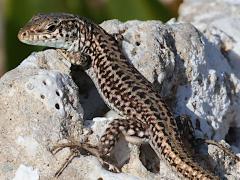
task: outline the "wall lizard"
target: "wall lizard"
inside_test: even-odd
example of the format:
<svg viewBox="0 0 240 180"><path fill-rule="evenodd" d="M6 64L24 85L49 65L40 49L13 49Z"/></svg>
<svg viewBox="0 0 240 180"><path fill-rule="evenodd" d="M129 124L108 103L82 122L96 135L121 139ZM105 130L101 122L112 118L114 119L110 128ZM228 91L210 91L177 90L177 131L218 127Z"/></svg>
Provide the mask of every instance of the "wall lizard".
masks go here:
<svg viewBox="0 0 240 180"><path fill-rule="evenodd" d="M142 141L147 141L151 146L159 157L165 161L180 177L184 177L188 179L197 179L201 180L216 179L220 179L212 173L198 165L184 146L176 121L168 107L164 101L154 89L151 83L142 76L126 58L123 54L117 40L98 25L85 18L65 13L54 13L50 14L40 14L33 17L19 32L18 36L19 40L25 43L33 45L38 45L59 48L61 53L73 64L82 66L93 81L100 94L108 106L122 116L122 118L114 119L109 125L99 142L98 149L99 158L103 158L109 155L116 142L122 133L129 142L136 143Z"/></svg>

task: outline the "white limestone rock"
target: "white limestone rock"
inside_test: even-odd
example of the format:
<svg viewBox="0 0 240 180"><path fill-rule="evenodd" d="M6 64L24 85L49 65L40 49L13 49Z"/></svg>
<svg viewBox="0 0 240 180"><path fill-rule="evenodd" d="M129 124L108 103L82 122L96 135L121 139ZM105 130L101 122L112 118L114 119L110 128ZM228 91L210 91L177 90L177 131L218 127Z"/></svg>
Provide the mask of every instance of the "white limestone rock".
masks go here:
<svg viewBox="0 0 240 180"><path fill-rule="evenodd" d="M220 101L222 101L221 106L218 105L218 110L214 112L221 116L215 116L218 120L211 121L216 128L217 126L215 138L219 140L226 137L230 143L238 148L237 152L240 152L240 140L239 136L240 132L239 92L240 88L239 84L240 74L239 67L240 69L240 37L239 33L240 25L240 4L238 0L234 1L230 0L215 0L210 2L205 0L193 1L195 0L185 0L180 9L179 14L179 21L189 22L199 29L199 30L208 40L210 44L215 47L224 58L227 63L222 63L216 55L217 54L207 54L214 59L215 64L214 67L223 67L214 74L224 72L223 80L226 87L226 93L223 93ZM217 102L210 105L216 107ZM214 78L220 79L218 75L214 77L210 75ZM223 68L228 69L227 71L222 71ZM213 111L215 109L209 108ZM218 121L221 123L214 123ZM222 86L220 90L223 90Z"/></svg>
<svg viewBox="0 0 240 180"><path fill-rule="evenodd" d="M47 149L62 138L70 136L75 138L79 138L82 132L82 121L83 111L79 103L78 94L78 89L72 80L69 75L70 71L70 64L56 58L58 54L53 50L46 51L32 54L15 69L5 74L0 81L0 113L1 117L0 124L0 140L1 144L0 153L0 179L20 179L24 177L30 177L27 179L35 179L52 177L58 164L56 164L55 158Z"/></svg>
<svg viewBox="0 0 240 180"><path fill-rule="evenodd" d="M20 165L13 180L22 180L26 179L33 180L38 180L39 178L39 173L36 169L35 171L32 167L27 167L24 165Z"/></svg>

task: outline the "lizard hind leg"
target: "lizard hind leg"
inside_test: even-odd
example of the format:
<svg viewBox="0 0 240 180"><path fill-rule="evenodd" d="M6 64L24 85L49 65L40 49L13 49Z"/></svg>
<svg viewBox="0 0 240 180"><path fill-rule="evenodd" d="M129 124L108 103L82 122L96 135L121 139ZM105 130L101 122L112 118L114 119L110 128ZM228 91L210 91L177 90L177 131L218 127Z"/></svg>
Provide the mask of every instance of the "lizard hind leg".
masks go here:
<svg viewBox="0 0 240 180"><path fill-rule="evenodd" d="M181 115L183 116L177 116L176 119L177 126L181 137L186 148L188 148L189 151L192 151L195 146L196 146L197 142L197 141L194 135L194 129L190 118L186 115Z"/></svg>
<svg viewBox="0 0 240 180"><path fill-rule="evenodd" d="M186 147L190 146L190 147L189 151L195 149L199 147L199 145L205 144L209 144L213 145L217 147L227 154L227 155L233 159L237 162L240 162L240 157L239 157L233 153L229 147L226 147L220 143L213 140L212 140L197 138L194 135L194 129L191 120L188 116L178 116L176 119L177 125L182 138Z"/></svg>
<svg viewBox="0 0 240 180"><path fill-rule="evenodd" d="M113 162L111 162L110 157L112 151L116 144L119 140L122 135L128 143L129 141L130 143L139 145L148 141L149 137L147 131L146 124L138 120L126 119L114 119L108 126L104 133L100 139L99 146L98 144L100 156L102 160L102 165L109 170L114 172L111 168L111 164L113 164ZM115 167L120 168L120 167L115 166Z"/></svg>
<svg viewBox="0 0 240 180"><path fill-rule="evenodd" d="M193 139L194 135L194 129L190 118L186 115L181 115L183 116L177 116L176 119L177 126L179 131L181 135L182 136L190 140L191 141Z"/></svg>
<svg viewBox="0 0 240 180"><path fill-rule="evenodd" d="M55 177L60 176L64 170L71 162L74 158L80 156L84 151L97 157L100 162L102 166L106 168L112 172L120 172L120 169L115 165L110 157L110 153L113 148L121 135L124 135L126 140L134 144L140 144L148 139L148 134L146 133L146 129L145 125L141 121L125 119L115 119L109 124L107 129L101 138L97 147L86 142L81 143L76 141L71 141L64 143L57 144L50 149L50 151L53 155L65 148L70 148L71 152L64 163L61 166L59 170L55 173Z"/></svg>
<svg viewBox="0 0 240 180"><path fill-rule="evenodd" d="M142 123L141 121L128 119L114 119L108 126L103 135L101 136L99 146L101 150L101 154L104 155L108 155L119 139L121 135L123 135L127 141L133 144L137 144L139 145L148 140L149 136L147 132L146 124Z"/></svg>

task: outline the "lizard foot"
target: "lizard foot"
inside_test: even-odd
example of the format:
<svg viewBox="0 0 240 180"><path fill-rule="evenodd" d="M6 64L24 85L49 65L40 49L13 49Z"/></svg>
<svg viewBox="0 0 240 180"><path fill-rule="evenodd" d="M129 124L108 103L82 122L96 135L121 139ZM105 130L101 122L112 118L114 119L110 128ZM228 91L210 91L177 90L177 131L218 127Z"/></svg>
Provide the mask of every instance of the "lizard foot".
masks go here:
<svg viewBox="0 0 240 180"><path fill-rule="evenodd" d="M79 157L82 154L86 154L87 151L88 155L93 155L98 158L98 159L104 168L114 173L118 173L122 171L112 163L110 158L107 156L103 156L103 158L99 152L98 147L99 146L95 146L88 143L82 143L74 141L69 141L71 142L64 143L60 143L53 146L50 150L50 152L54 155L58 153L60 151L65 148L70 148L71 153L70 154L65 161L54 175L55 177L59 177L67 166L68 166L75 157Z"/></svg>
<svg viewBox="0 0 240 180"><path fill-rule="evenodd" d="M90 154L92 154L98 157L98 150L96 146L91 145L87 143L83 143L72 141L65 143L60 143L53 146L50 150L50 152L54 155L58 153L60 151L65 148L70 148L71 153L70 154L65 161L61 166L57 172L56 172L54 176L57 177L59 177L67 166L69 165L74 158L79 156L82 154L84 154L84 151Z"/></svg>
<svg viewBox="0 0 240 180"><path fill-rule="evenodd" d="M80 155L80 151L76 150L78 149L73 149L72 148L71 153L67 158L65 161L57 171L54 175L55 177L59 177L67 166L68 166L68 163L69 165L74 158L79 156Z"/></svg>
<svg viewBox="0 0 240 180"><path fill-rule="evenodd" d="M224 145L216 141L212 140L202 139L203 142L201 143L204 143L214 145L216 146L223 151L236 162L238 162L236 161L240 162L240 157L239 157L232 152L230 148L229 150L229 148L224 146Z"/></svg>

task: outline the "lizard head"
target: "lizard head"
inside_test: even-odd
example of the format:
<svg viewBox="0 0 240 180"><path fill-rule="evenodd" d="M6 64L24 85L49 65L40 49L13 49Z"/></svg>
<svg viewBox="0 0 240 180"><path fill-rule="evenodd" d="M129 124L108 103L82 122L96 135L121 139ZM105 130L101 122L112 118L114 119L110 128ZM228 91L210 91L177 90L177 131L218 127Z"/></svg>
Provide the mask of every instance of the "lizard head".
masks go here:
<svg viewBox="0 0 240 180"><path fill-rule="evenodd" d="M79 28L81 21L75 16L71 14L61 13L53 13L49 14L40 14L33 16L33 18L22 28L20 30L18 34L18 39L22 42L28 44L35 45L52 47L57 48L68 49L76 51L78 50L79 42L78 44L79 36Z"/></svg>

